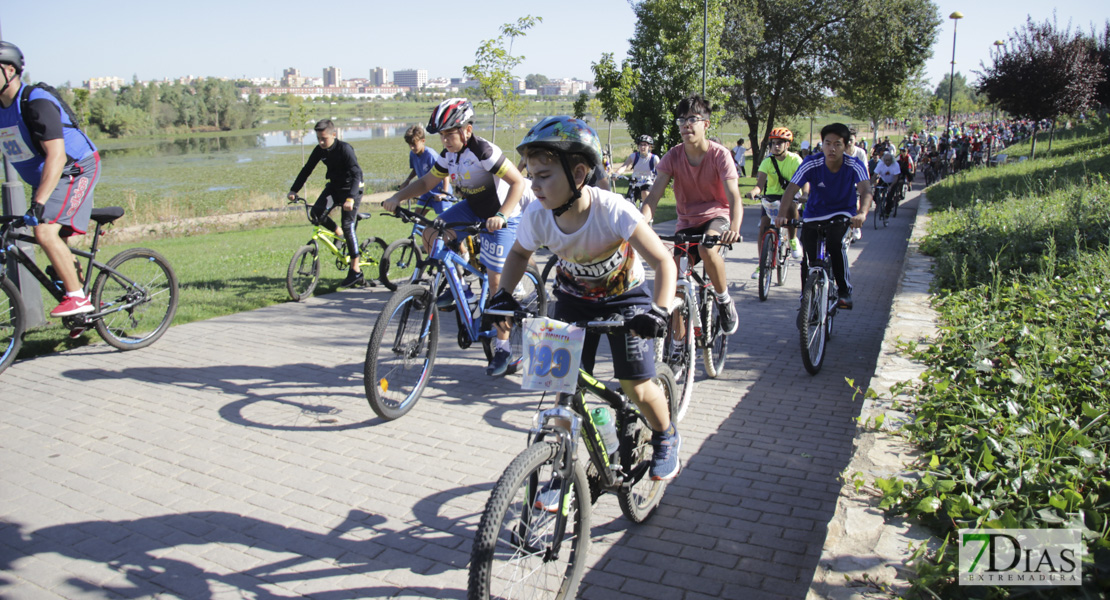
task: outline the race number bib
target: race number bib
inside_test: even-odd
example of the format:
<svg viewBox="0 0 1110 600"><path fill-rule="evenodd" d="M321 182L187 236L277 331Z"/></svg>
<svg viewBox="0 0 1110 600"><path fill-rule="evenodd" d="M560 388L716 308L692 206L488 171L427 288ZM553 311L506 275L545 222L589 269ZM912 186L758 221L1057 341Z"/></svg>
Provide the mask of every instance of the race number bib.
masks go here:
<svg viewBox="0 0 1110 600"><path fill-rule="evenodd" d="M34 157L33 151L28 147L19 131L18 125L9 127L0 128L0 149L7 158L13 163L19 163L30 159Z"/></svg>
<svg viewBox="0 0 1110 600"><path fill-rule="evenodd" d="M532 318L523 320L524 370L521 388L529 390L571 393L575 392L585 335L585 329L553 319L545 318Z"/></svg>

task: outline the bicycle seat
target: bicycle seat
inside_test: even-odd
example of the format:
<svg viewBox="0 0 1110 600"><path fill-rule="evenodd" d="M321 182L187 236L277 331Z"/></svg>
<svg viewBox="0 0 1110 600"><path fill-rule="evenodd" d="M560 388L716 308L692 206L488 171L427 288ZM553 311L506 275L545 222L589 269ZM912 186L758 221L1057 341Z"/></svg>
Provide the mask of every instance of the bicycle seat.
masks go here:
<svg viewBox="0 0 1110 600"><path fill-rule="evenodd" d="M122 207L106 207L102 208L93 208L91 211L90 218L97 223L102 225L110 223L126 214Z"/></svg>
<svg viewBox="0 0 1110 600"><path fill-rule="evenodd" d="M357 213L357 217L356 222L359 221L366 219L370 219L373 215L369 213L358 212L360 213Z"/></svg>

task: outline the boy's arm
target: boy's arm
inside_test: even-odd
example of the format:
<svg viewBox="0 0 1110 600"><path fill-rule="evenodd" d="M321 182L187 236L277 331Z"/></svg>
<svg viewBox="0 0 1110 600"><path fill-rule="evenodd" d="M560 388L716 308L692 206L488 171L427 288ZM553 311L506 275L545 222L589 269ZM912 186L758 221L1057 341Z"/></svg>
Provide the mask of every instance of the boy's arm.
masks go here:
<svg viewBox="0 0 1110 600"><path fill-rule="evenodd" d="M290 189L289 194L291 200L302 188L318 163L321 155L318 146L311 151L308 159L302 168Z"/></svg>
<svg viewBox="0 0 1110 600"><path fill-rule="evenodd" d="M726 179L724 182L724 187L730 208L730 225L729 230L723 233L721 237L721 243L730 244L740 240L740 231L743 215L743 207L741 197L738 188L738 179Z"/></svg>
<svg viewBox="0 0 1110 600"><path fill-rule="evenodd" d="M792 212L792 208L795 204L794 200L795 196L801 188L795 182L790 181L781 200L780 209L774 224L778 227L782 227L786 220L786 215Z"/></svg>
<svg viewBox="0 0 1110 600"><path fill-rule="evenodd" d="M671 180L671 176L667 173L661 172L659 173L642 205L641 212L648 223L652 222L654 213L657 206Z"/></svg>
<svg viewBox="0 0 1110 600"><path fill-rule="evenodd" d="M434 169L394 194L383 203L383 209L389 212L395 212L401 201L411 198L419 196L433 189L440 180L434 173Z"/></svg>
<svg viewBox="0 0 1110 600"><path fill-rule="evenodd" d="M398 190L402 189L408 185L416 175L415 169L410 169L410 173L408 175L398 187Z"/></svg>
<svg viewBox="0 0 1110 600"><path fill-rule="evenodd" d="M506 162L504 171L500 176L505 182L509 183L510 187L505 200L501 207L500 212L505 215L511 215L516 208L523 194L525 186L524 179L519 170L511 162ZM498 217L496 215L487 219L486 225L486 229L491 232L499 230L507 225L507 218Z"/></svg>
<svg viewBox="0 0 1110 600"><path fill-rule="evenodd" d="M865 224L868 212L872 204L873 198L870 182L869 180L864 180L856 183L859 199L859 207L857 215L851 218L852 226L858 228Z"/></svg>
<svg viewBox="0 0 1110 600"><path fill-rule="evenodd" d="M756 185L751 191L750 189L748 196L753 199L765 190L767 181L767 175L764 171L759 171L756 176L757 180ZM768 158L764 160L773 160Z"/></svg>
<svg viewBox="0 0 1110 600"><path fill-rule="evenodd" d="M637 225L629 239L631 245L645 260L653 270L655 274L653 289L653 303L669 313L676 291L677 269L671 254L658 236L645 221Z"/></svg>

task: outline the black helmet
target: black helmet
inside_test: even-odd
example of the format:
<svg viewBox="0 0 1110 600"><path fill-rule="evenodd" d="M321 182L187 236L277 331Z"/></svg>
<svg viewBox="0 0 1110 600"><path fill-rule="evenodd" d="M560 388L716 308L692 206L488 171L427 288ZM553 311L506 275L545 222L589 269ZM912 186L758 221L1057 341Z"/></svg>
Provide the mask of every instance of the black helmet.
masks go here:
<svg viewBox="0 0 1110 600"><path fill-rule="evenodd" d="M0 41L0 63L6 63L15 66L18 73L22 73L24 66L24 58L22 53L18 47L6 41Z"/></svg>
<svg viewBox="0 0 1110 600"><path fill-rule="evenodd" d="M651 146L654 145L652 136L646 135L641 135L638 139L638 143L645 143Z"/></svg>
<svg viewBox="0 0 1110 600"><path fill-rule="evenodd" d="M470 102L464 98L452 98L444 101L435 108L425 129L428 133L433 134L463 126L474 118L474 111Z"/></svg>

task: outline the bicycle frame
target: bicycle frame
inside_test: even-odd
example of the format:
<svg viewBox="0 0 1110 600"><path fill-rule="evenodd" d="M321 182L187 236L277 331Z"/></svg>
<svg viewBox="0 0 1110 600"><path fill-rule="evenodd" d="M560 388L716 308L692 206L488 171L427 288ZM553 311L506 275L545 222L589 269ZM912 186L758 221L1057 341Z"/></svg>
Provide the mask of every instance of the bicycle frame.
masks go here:
<svg viewBox="0 0 1110 600"><path fill-rule="evenodd" d="M433 293L438 290L446 276L446 282L455 300L455 304L461 326L459 333L460 347L467 348L469 344L482 338L495 337L496 329L480 331L481 320L473 316L466 301L462 278L457 271L459 267L478 277L481 284L481 290L478 300L480 306L485 306L490 294L488 277L451 249L441 237L436 237L428 259L424 259L425 264L437 264L441 266L432 281L431 289ZM465 306L466 310L461 309Z"/></svg>
<svg viewBox="0 0 1110 600"><path fill-rule="evenodd" d="M31 258L17 247L15 242L22 242L38 245L34 236L9 231L22 216L14 218L9 218L2 231L0 253L0 279L7 277L7 259L10 253L19 265L23 266L59 303L65 299L66 293L64 289L56 285ZM98 221L94 234L92 244L89 251L69 248L73 256L87 259L84 269L85 280L82 284L82 290L88 295L94 280L92 269L103 272L130 285L136 285L131 280L105 264L95 260L99 245L101 225ZM99 310L77 316L87 322L96 320L110 314L131 308L135 302L112 307L108 310Z"/></svg>

